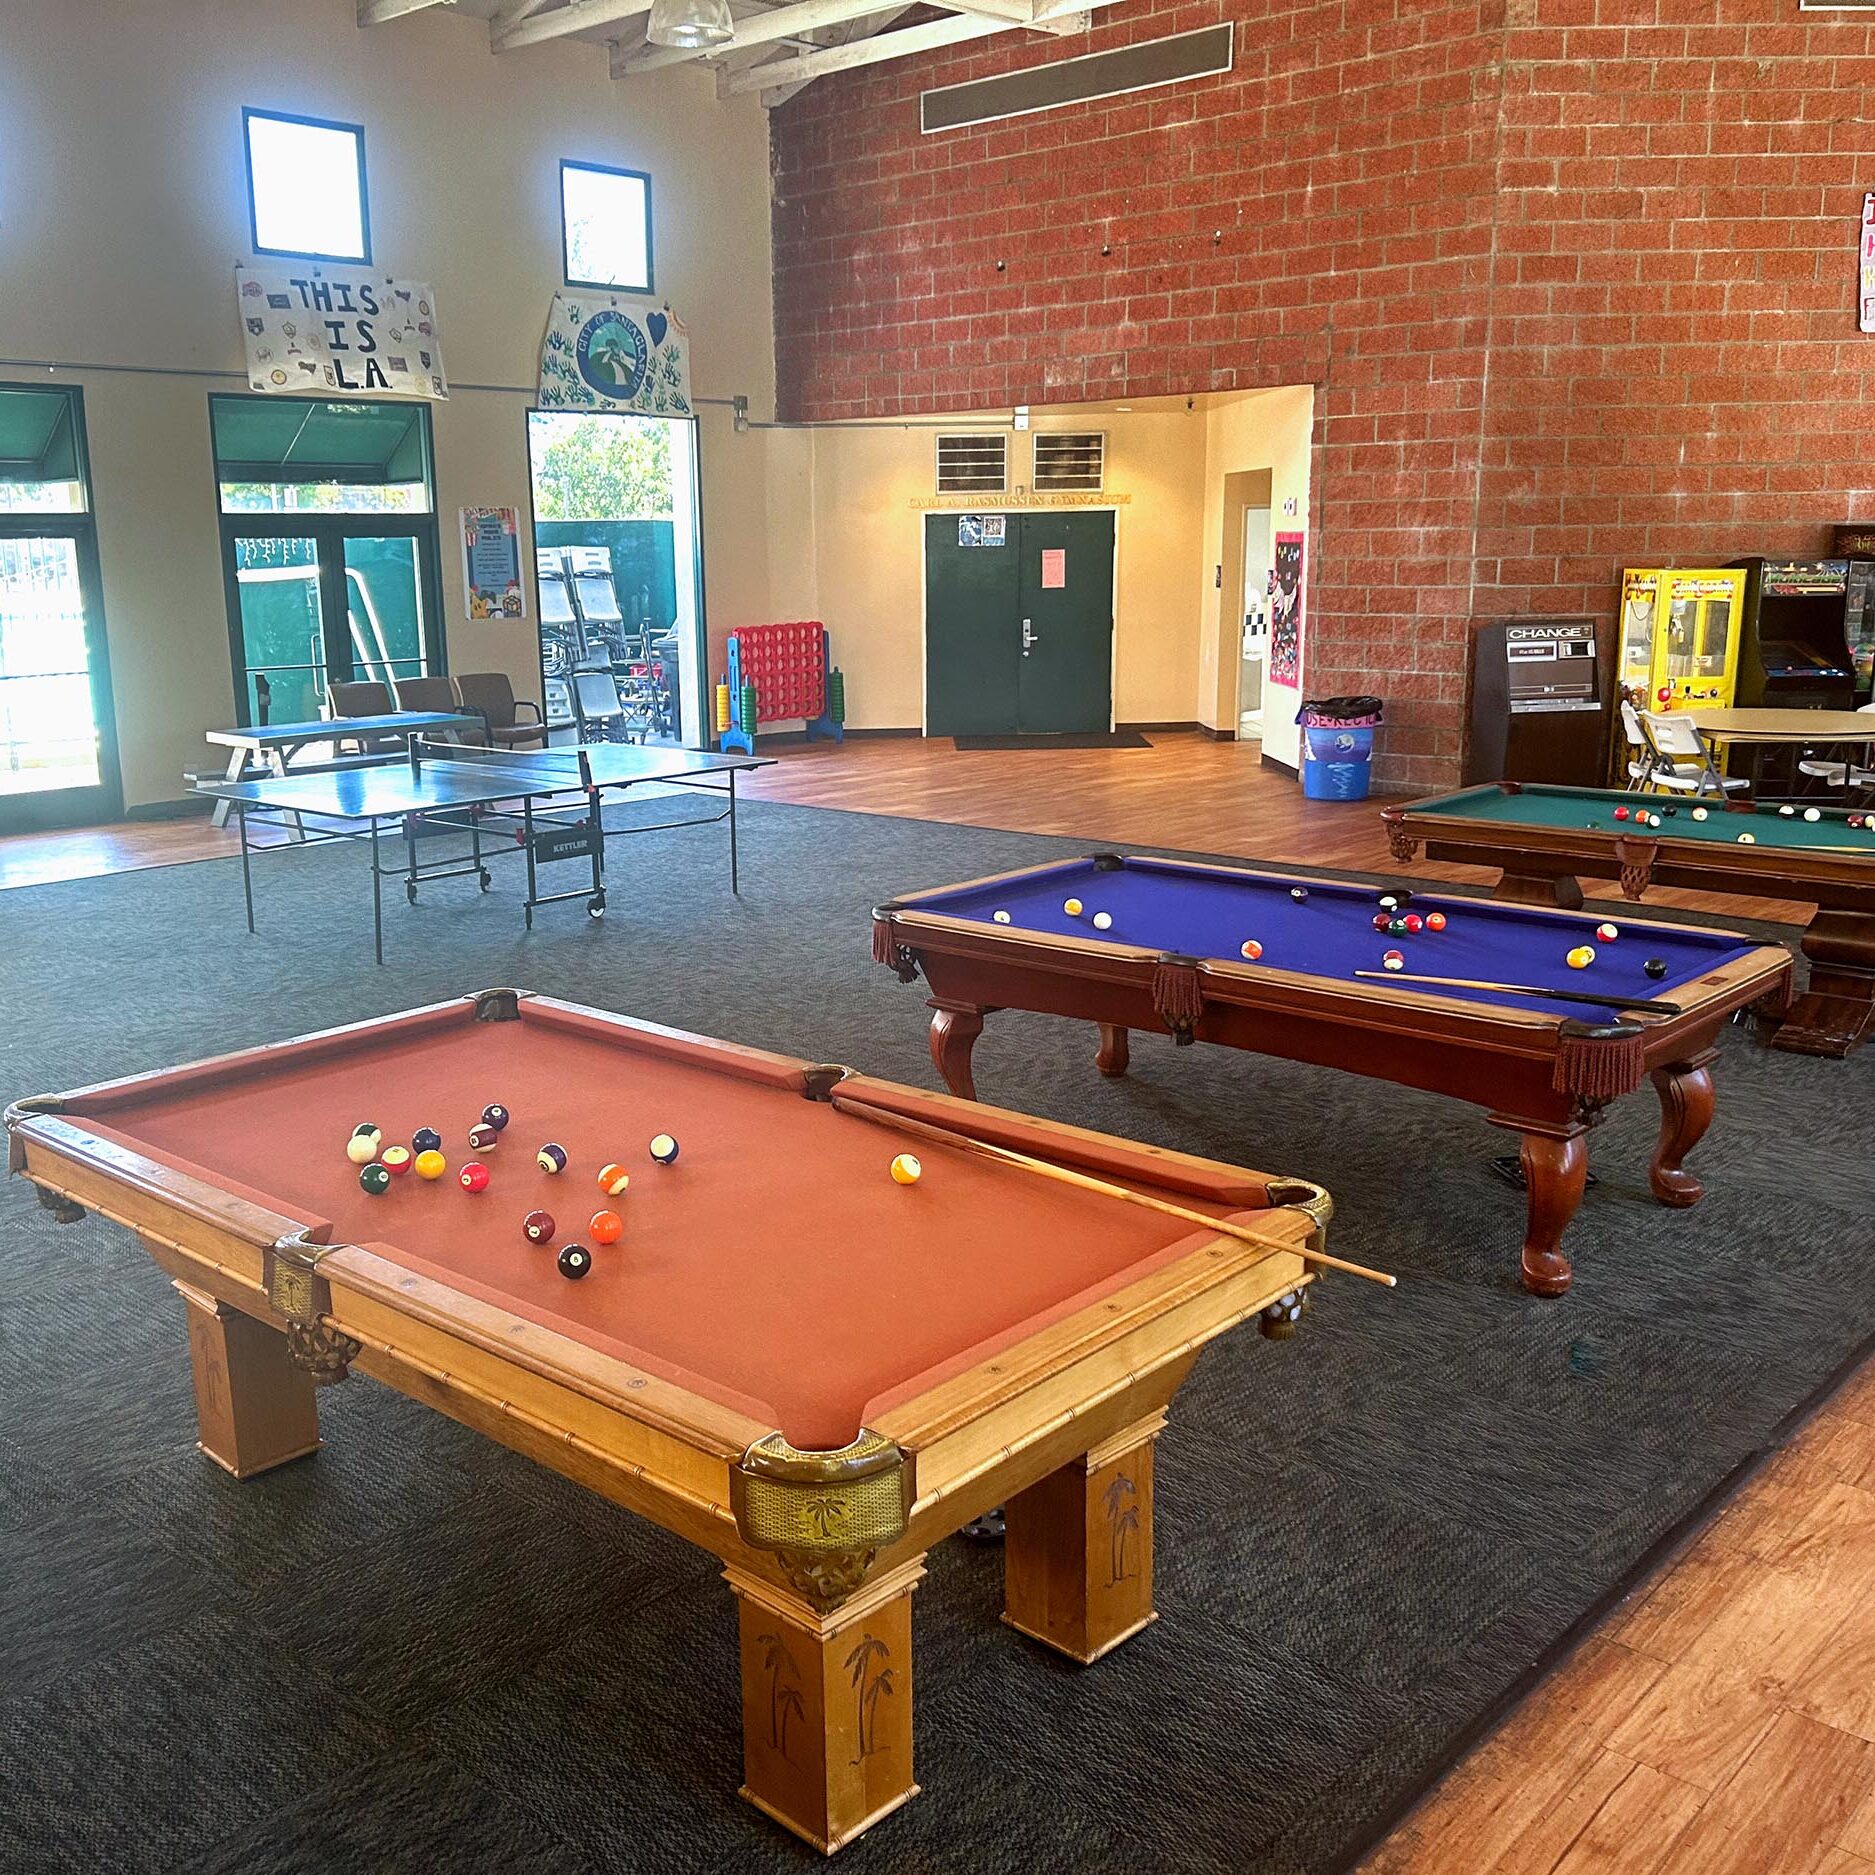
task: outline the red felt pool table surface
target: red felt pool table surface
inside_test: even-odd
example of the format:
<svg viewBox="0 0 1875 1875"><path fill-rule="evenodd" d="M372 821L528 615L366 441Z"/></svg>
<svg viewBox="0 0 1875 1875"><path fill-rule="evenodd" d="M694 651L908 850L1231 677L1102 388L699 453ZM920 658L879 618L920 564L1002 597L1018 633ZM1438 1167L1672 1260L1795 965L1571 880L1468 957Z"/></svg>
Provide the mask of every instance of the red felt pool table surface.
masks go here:
<svg viewBox="0 0 1875 1875"><path fill-rule="evenodd" d="M837 1448L893 1404L1185 1253L1204 1236L1184 1222L902 1134L803 1094L801 1063L669 1031L619 1025L542 999L521 998L522 1021L478 1022L469 1001L68 1097L62 1113L110 1141L306 1224L315 1238L352 1244L768 1422L801 1448ZM344 1145L364 1120L398 1143L426 1125L442 1132L450 1171L433 1184L406 1173L380 1198L363 1192ZM618 1210L626 1231L579 1282L559 1275L555 1255L604 1207ZM954 1127L955 1111L944 1099L853 1075L840 1095ZM1214 1190L1193 1194L1187 1160L1166 1195L1220 1217L1258 1207L1262 1191L1219 1171ZM495 1150L471 1153L466 1130L495 1101L514 1116ZM559 1226L550 1246L529 1244L521 1220L542 1207ZM595 1178L608 1160L631 1171L629 1192L609 1201ZM473 1156L490 1166L490 1188L471 1196L454 1175ZM548 1140L565 1146L570 1164L557 1177L538 1170L535 1153ZM1142 1149L1111 1145L1123 1158L1102 1168L1138 1186ZM887 1172L901 1150L923 1161L922 1181L902 1187ZM681 1143L674 1165L653 1163L647 1145L661 1131Z"/></svg>

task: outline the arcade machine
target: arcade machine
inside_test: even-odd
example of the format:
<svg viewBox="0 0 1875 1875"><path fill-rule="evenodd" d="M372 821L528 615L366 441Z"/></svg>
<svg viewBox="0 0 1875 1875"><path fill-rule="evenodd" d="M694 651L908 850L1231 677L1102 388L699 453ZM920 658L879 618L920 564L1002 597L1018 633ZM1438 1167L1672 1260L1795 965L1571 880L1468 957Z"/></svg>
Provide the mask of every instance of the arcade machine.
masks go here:
<svg viewBox="0 0 1875 1875"><path fill-rule="evenodd" d="M1846 636L1849 572L1847 560L1776 560L1753 556L1732 563L1746 571L1736 698L1738 707L1847 710L1854 705L1854 672ZM1757 792L1774 783L1786 793L1798 789L1796 762L1806 751L1797 747L1746 746L1737 751Z"/></svg>
<svg viewBox="0 0 1875 1875"><path fill-rule="evenodd" d="M1845 610L1845 636L1854 675L1854 707L1860 707L1875 698L1875 524L1838 524L1834 529L1832 556L1844 559L1848 570Z"/></svg>
<svg viewBox="0 0 1875 1875"><path fill-rule="evenodd" d="M1610 698L1598 650L1596 623L1591 618L1523 618L1479 624L1472 634L1471 704L1464 776L1466 784L1505 780L1597 787L1604 777Z"/></svg>
<svg viewBox="0 0 1875 1875"><path fill-rule="evenodd" d="M1623 573L1617 679L1627 695L1649 710L1731 708L1735 699L1745 572L1734 569L1629 569Z"/></svg>

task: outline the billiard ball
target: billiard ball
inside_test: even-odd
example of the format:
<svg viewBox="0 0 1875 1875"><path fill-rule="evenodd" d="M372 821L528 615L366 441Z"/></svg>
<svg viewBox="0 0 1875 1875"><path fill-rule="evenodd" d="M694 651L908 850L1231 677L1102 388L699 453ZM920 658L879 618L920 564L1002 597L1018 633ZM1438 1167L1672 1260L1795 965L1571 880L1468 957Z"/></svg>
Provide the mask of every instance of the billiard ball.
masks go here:
<svg viewBox="0 0 1875 1875"><path fill-rule="evenodd" d="M1630 809L1625 806L1618 806L1613 811L1613 818L1618 821L1627 821L1630 817Z"/></svg>
<svg viewBox="0 0 1875 1875"><path fill-rule="evenodd" d="M1737 835L1737 843L1744 844L1756 844L1756 835L1749 832L1744 832Z"/></svg>
<svg viewBox="0 0 1875 1875"><path fill-rule="evenodd" d="M1070 917L1079 917L1084 909L1083 902L1077 897L1068 897L1063 904L1063 912Z"/></svg>
<svg viewBox="0 0 1875 1875"><path fill-rule="evenodd" d="M383 1149L380 1162L385 1170L391 1174L400 1176L407 1173L411 1169L413 1156L409 1149L400 1145L394 1145Z"/></svg>
<svg viewBox="0 0 1875 1875"><path fill-rule="evenodd" d="M1396 894L1388 893L1380 896L1377 901L1380 908L1389 912L1397 910L1403 902L1402 898Z"/></svg>
<svg viewBox="0 0 1875 1875"><path fill-rule="evenodd" d="M1677 817L1678 809L1676 805L1669 805L1664 808L1664 814L1668 817Z"/></svg>
<svg viewBox="0 0 1875 1875"><path fill-rule="evenodd" d="M1383 954L1382 961L1383 968L1389 971L1401 971L1404 967L1405 959L1403 953L1397 950L1390 949Z"/></svg>
<svg viewBox="0 0 1875 1875"><path fill-rule="evenodd" d="M490 1174L488 1168L477 1160L464 1163L457 1176L459 1185L467 1192L474 1194L484 1192L490 1183Z"/></svg>
<svg viewBox="0 0 1875 1875"><path fill-rule="evenodd" d="M1300 903L1308 901L1309 893L1307 888L1299 885L1290 888L1289 895L1293 901Z"/></svg>
<svg viewBox="0 0 1875 1875"><path fill-rule="evenodd" d="M592 1254L585 1246L571 1242L560 1251L556 1260L556 1265L561 1275L570 1280L578 1280L588 1273L592 1265Z"/></svg>
<svg viewBox="0 0 1875 1875"><path fill-rule="evenodd" d="M499 1103L491 1103L483 1109L481 1120L498 1132L505 1130L510 1122L511 1116L509 1110Z"/></svg>
<svg viewBox="0 0 1875 1875"><path fill-rule="evenodd" d="M1664 959L1656 957L1645 960L1643 967L1644 974L1651 980L1659 980L1667 974L1668 965Z"/></svg>
<svg viewBox="0 0 1875 1875"><path fill-rule="evenodd" d="M1787 803L1779 806L1778 812L1781 817L1793 817L1797 810L1793 805Z"/></svg>
<svg viewBox="0 0 1875 1875"><path fill-rule="evenodd" d="M419 1128L412 1136L410 1143L412 1150L419 1154L430 1151L441 1150L442 1138L439 1132L432 1128Z"/></svg>
<svg viewBox="0 0 1875 1875"><path fill-rule="evenodd" d="M607 1195L615 1197L622 1195L629 1186L630 1176L627 1170L617 1163L606 1163L598 1173L597 1182Z"/></svg>
<svg viewBox="0 0 1875 1875"><path fill-rule="evenodd" d="M1249 939L1244 941L1240 948L1240 955L1246 960L1255 961L1261 958L1263 954L1263 945L1255 939Z"/></svg>
<svg viewBox="0 0 1875 1875"><path fill-rule="evenodd" d="M1567 966L1573 969L1585 969L1595 960L1596 953L1592 946L1580 945L1567 952L1565 959Z"/></svg>
<svg viewBox="0 0 1875 1875"><path fill-rule="evenodd" d="M889 1166L889 1175L895 1183L905 1187L917 1183L923 1173L921 1163L915 1155L904 1153L894 1157Z"/></svg>
<svg viewBox="0 0 1875 1875"><path fill-rule="evenodd" d="M1402 922L1406 933L1411 934L1418 934L1424 927L1424 920L1419 914L1408 914Z"/></svg>
<svg viewBox="0 0 1875 1875"><path fill-rule="evenodd" d="M428 1149L417 1153L414 1162L414 1170L420 1178L427 1180L439 1179L447 1169L447 1162L440 1150Z"/></svg>
<svg viewBox="0 0 1875 1875"><path fill-rule="evenodd" d="M1372 920L1372 927L1377 932L1386 932L1391 922L1390 916L1386 911L1376 912Z"/></svg>
<svg viewBox="0 0 1875 1875"><path fill-rule="evenodd" d="M1012 923L1011 914L1006 910L999 909L992 912L992 921L1000 925L1008 925Z"/></svg>
<svg viewBox="0 0 1875 1875"><path fill-rule="evenodd" d="M1427 929L1435 933L1444 931L1447 927L1448 921L1446 915L1441 912L1435 911L1426 915L1425 923Z"/></svg>
<svg viewBox="0 0 1875 1875"><path fill-rule="evenodd" d="M382 1165L369 1164L364 1167L359 1176L360 1187L367 1193L374 1196L382 1195L390 1189L393 1177Z"/></svg>
<svg viewBox="0 0 1875 1875"><path fill-rule="evenodd" d="M1604 922L1595 927L1595 936L1604 943L1612 943L1618 940L1620 934L1617 926L1612 923Z"/></svg>
<svg viewBox="0 0 1875 1875"><path fill-rule="evenodd" d="M1820 810L1814 807L1804 809L1802 817L1806 822L1814 823L1821 819Z"/></svg>
<svg viewBox="0 0 1875 1875"><path fill-rule="evenodd" d="M616 1243L623 1234L624 1226L623 1220L615 1211L601 1210L593 1215L589 1221L589 1233L597 1244L610 1245Z"/></svg>
<svg viewBox="0 0 1875 1875"><path fill-rule="evenodd" d="M568 1155L565 1149L559 1145L551 1142L541 1146L537 1154L537 1164L540 1170L551 1175L556 1175L563 1172L568 1162Z"/></svg>
<svg viewBox="0 0 1875 1875"><path fill-rule="evenodd" d="M522 1227L523 1233L529 1242L538 1245L549 1243L555 1233L556 1223L552 1215L544 1210L536 1209L528 1213L523 1220Z"/></svg>
<svg viewBox="0 0 1875 1875"><path fill-rule="evenodd" d="M1111 929L1113 921L1111 914L1104 911L1094 913L1092 920L1094 928L1103 932Z"/></svg>
<svg viewBox="0 0 1875 1875"><path fill-rule="evenodd" d="M649 1144L649 1153L653 1161L661 1165L669 1165L677 1159L679 1152L679 1144L675 1137L666 1133L660 1133L652 1138Z"/></svg>
<svg viewBox="0 0 1875 1875"><path fill-rule="evenodd" d="M477 1122L468 1129L467 1140L471 1149L479 1151L491 1150L499 1144L500 1134L498 1129L486 1122Z"/></svg>
<svg viewBox="0 0 1875 1875"><path fill-rule="evenodd" d="M1395 936L1407 935L1410 928L1407 917L1396 915L1390 919L1387 928L1389 934Z"/></svg>
<svg viewBox="0 0 1875 1875"><path fill-rule="evenodd" d="M381 1131L376 1126L366 1125L356 1128L347 1143L346 1153L349 1160L356 1165L366 1165L377 1158L382 1140Z"/></svg>
<svg viewBox="0 0 1875 1875"><path fill-rule="evenodd" d="M1703 822L1708 818L1709 810L1703 807L1696 807L1692 810L1692 818L1696 821Z"/></svg>

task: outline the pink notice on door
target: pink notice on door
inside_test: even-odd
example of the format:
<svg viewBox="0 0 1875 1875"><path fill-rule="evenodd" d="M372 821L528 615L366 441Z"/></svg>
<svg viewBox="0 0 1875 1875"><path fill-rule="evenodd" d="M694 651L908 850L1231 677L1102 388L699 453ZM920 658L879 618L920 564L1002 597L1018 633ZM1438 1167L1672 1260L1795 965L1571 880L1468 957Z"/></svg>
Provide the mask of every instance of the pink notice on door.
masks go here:
<svg viewBox="0 0 1875 1875"><path fill-rule="evenodd" d="M1066 549L1043 549L1041 556L1041 585L1043 589L1064 589L1066 584Z"/></svg>

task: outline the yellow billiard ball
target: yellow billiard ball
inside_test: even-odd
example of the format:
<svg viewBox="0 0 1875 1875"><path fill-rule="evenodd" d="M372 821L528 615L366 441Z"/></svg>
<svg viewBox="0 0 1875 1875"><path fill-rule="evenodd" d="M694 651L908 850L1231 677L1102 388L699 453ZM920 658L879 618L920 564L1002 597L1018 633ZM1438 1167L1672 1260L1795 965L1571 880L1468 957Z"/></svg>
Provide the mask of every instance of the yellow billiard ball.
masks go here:
<svg viewBox="0 0 1875 1875"><path fill-rule="evenodd" d="M1075 897L1069 897L1064 901L1063 910L1066 915L1072 917L1079 917L1084 909L1083 901Z"/></svg>
<svg viewBox="0 0 1875 1875"><path fill-rule="evenodd" d="M922 1176L922 1166L917 1157L908 1153L897 1155L892 1161L889 1168L890 1175L894 1182L904 1186L915 1184Z"/></svg>
<svg viewBox="0 0 1875 1875"><path fill-rule="evenodd" d="M433 1181L443 1176L447 1169L447 1162L443 1153L437 1150L427 1150L416 1155L414 1170L420 1178Z"/></svg>
<svg viewBox="0 0 1875 1875"><path fill-rule="evenodd" d="M1564 961L1571 969L1584 969L1594 962L1596 953L1593 947L1588 945L1582 945L1569 950Z"/></svg>

